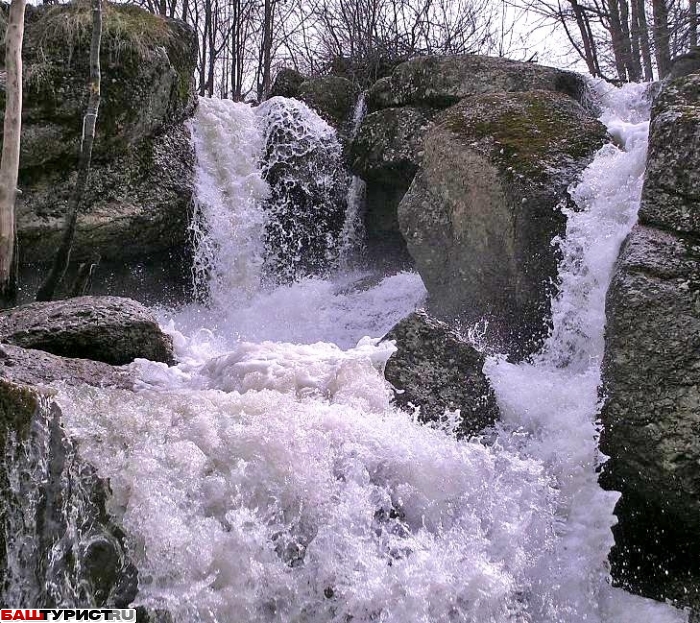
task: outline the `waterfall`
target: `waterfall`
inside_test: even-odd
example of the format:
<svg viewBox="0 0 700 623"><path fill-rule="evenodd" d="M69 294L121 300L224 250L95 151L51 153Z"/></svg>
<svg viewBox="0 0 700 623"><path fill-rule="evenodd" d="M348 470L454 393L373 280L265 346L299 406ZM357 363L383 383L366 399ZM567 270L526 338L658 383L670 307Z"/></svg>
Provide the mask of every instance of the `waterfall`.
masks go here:
<svg viewBox="0 0 700 623"><path fill-rule="evenodd" d="M3 521L3 550L0 558L4 560L1 599L3 605L50 608L127 606L136 594L136 572L125 550L121 531L104 515L104 501L107 495L106 483L98 478L93 467L80 458L75 442L66 436L60 425L60 411L47 394L40 398L38 408L30 420L26 439L19 439L15 431L8 431L5 441L2 479L3 493L0 503L0 515Z"/></svg>
<svg viewBox="0 0 700 623"><path fill-rule="evenodd" d="M269 189L262 177L259 165L264 146L263 138L258 128L254 109L246 104L223 100L200 98L192 129L197 159L196 192L195 209L191 225L195 249L193 272L195 286L200 293L208 292L215 306L228 305L233 292L238 296L248 296L259 289L264 257L264 215L260 207L261 203L269 194Z"/></svg>
<svg viewBox="0 0 700 623"><path fill-rule="evenodd" d="M537 455L559 484L555 547L541 562L545 575L553 579L544 595L539 596L537 607L538 620L573 620L594 599L597 604L594 621L623 621L624 608L611 597L608 584L596 584L606 568L606 555L613 543L611 528L616 522L612 511L620 494L601 490L597 482L597 468L604 459L597 448L600 374L604 346L605 298L620 246L635 223L640 202L646 157L649 112L645 85L629 85L617 90L601 82L592 85L605 112L601 119L621 147L610 144L602 147L578 184L570 190L578 210L568 212L566 235L559 243L563 257L559 269L559 292L552 304L553 329L541 352L528 363L514 365L495 357L486 366L501 408L503 424L520 429L526 435L521 452L527 456Z"/></svg>
<svg viewBox="0 0 700 623"><path fill-rule="evenodd" d="M337 266L341 231L346 212L345 195L348 180L343 161L342 147L335 130L304 103L293 99L273 97L258 107L257 113L263 135L265 150L262 163L262 174L272 191L263 208L267 214L266 237L266 260L268 281L276 282L288 282L307 275L326 273Z"/></svg>
<svg viewBox="0 0 700 623"><path fill-rule="evenodd" d="M597 87L606 124L621 146L603 146L572 193L580 209L570 213L566 235L561 241L560 291L553 304L553 330L540 355L517 366L495 357L486 364L504 416L488 441L457 441L449 427L425 427L394 407L381 371L395 347L377 338L426 294L416 274L372 275L363 281L341 273L260 288L267 222L262 207L270 195L255 161L268 144L251 108L239 104L204 102L194 126L199 164L199 203L207 213L199 226L198 269L215 283L215 295L207 308L198 303L169 317L180 363L172 367L142 360L132 363L139 391L60 386L58 395L68 434L111 489L109 511L125 532L129 554L139 571L138 605L172 611L176 623L192 621L250 623L634 623L680 623L686 617L668 606L633 596L610 586L606 562L616 494L598 488L597 412L605 294L619 245L635 220L644 166L647 124L642 87ZM281 114L293 115L294 106L282 104Z"/></svg>
<svg viewBox="0 0 700 623"><path fill-rule="evenodd" d="M366 188L365 182L358 175L353 175L349 185L346 200L347 205L345 219L340 236L340 265L348 266L354 258L361 254L363 249L364 235L363 212ZM350 136L353 141L367 112L366 93L362 92L359 96L354 109Z"/></svg>

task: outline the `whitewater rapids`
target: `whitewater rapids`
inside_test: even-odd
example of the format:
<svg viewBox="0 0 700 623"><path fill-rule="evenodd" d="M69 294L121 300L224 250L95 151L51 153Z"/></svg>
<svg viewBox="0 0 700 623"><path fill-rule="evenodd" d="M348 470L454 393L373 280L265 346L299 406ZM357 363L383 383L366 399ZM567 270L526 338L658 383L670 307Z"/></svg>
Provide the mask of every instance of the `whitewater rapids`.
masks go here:
<svg viewBox="0 0 700 623"><path fill-rule="evenodd" d="M263 145L255 109L232 102L201 100L194 130L199 165L198 188L200 222L198 277L210 282L211 305L198 304L162 317L174 337L180 363L173 367L137 360L138 391L62 387L59 396L69 434L79 442L81 452L111 484L109 511L125 529L139 573L139 604L172 610L178 621L314 623L676 623L687 617L665 605L635 597L610 586L607 563L616 494L602 491L597 483L598 391L603 344L604 300L617 250L636 218L645 160L648 125L643 86L617 90L599 85L604 122L619 141L602 148L572 193L580 210L570 214L560 271L561 291L553 304L554 332L534 361L516 366L494 357L486 367L504 416L490 443L457 441L448 429L426 427L393 407L382 369L395 347L377 338L422 302L426 291L412 272L377 278L360 274L306 279L288 286L261 289L264 181L257 165ZM309 114L308 132L327 132L320 119Z"/></svg>

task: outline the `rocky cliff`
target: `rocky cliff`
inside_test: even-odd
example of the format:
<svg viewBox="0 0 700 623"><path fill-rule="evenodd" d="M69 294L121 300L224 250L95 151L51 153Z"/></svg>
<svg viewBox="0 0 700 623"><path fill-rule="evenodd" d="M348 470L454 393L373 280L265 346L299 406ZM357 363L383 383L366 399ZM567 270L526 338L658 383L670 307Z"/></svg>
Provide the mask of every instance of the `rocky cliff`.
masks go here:
<svg viewBox="0 0 700 623"><path fill-rule="evenodd" d="M102 92L91 174L75 239L74 258L78 260L98 254L106 261L142 257L184 246L186 239L188 209L191 201L194 159L186 121L196 106L192 75L196 60L196 38L192 30L181 22L161 18L133 6L106 4L101 58ZM24 54L24 87L23 122L17 215L19 257L22 264L40 262L51 258L59 240L68 199L74 184L83 116L86 104L91 17L88 5L73 4L27 8Z"/></svg>
<svg viewBox="0 0 700 623"><path fill-rule="evenodd" d="M653 104L646 177L638 223L622 249L607 300L606 346L604 364L604 394L602 450L611 457L600 480L605 486L623 493L616 512L620 521L615 531L617 545L612 554L613 572L617 580L641 593L658 598L673 598L684 604L700 605L700 345L700 74L694 73L666 84Z"/></svg>

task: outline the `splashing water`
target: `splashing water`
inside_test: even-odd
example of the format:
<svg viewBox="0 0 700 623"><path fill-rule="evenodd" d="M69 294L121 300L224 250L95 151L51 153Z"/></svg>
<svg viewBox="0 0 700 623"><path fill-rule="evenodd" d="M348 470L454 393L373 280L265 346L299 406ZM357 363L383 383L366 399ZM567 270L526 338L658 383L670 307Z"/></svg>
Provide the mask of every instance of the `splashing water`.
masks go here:
<svg viewBox="0 0 700 623"><path fill-rule="evenodd" d="M347 207L344 224L340 236L340 266L347 267L351 264L353 259L361 256L363 250L365 233L363 219L363 211L365 199L366 187L365 181L357 175L353 175L347 192L346 203ZM355 138L367 111L366 93L362 92L358 98L353 114L352 125L350 135L351 140Z"/></svg>
<svg viewBox="0 0 700 623"><path fill-rule="evenodd" d="M603 93L604 121L625 147L604 146L573 192L581 211L570 214L566 239L562 241L561 293L554 303L554 329L540 356L517 366L495 358L486 365L504 415L493 444L458 441L448 431L420 425L394 407L381 371L394 346L361 335L381 335L392 315L408 313L424 293L419 278L405 273L359 287L356 278L310 279L285 287L260 290L244 305L232 294L226 310L193 306L172 318L180 364L171 367L141 360L133 365L139 376L139 392L63 387L60 395L69 431L80 442L81 452L111 484L110 511L129 534L131 555L139 569L140 604L173 609L177 620L247 623L639 623L681 623L685 616L665 605L634 597L610 586L606 567L616 495L599 489L595 470L600 461L596 423L604 298L617 248L634 221L644 163L646 122L638 116L641 86ZM224 254L214 257L215 271L227 272L231 264ZM248 157L259 140L254 135L236 157Z"/></svg>
<svg viewBox="0 0 700 623"><path fill-rule="evenodd" d="M345 216L346 189L349 181L343 163L342 147L334 130L302 101L274 96L258 107L257 112L265 143L265 152L262 164L262 175L272 190L264 208L268 216L266 227L266 277L273 283L288 282L300 277L326 272L337 264L339 248L339 238Z"/></svg>
<svg viewBox="0 0 700 623"><path fill-rule="evenodd" d="M601 119L622 148L609 144L601 149L571 194L580 210L569 212L565 239L560 242L563 257L559 271L560 290L552 305L553 329L541 352L528 363L513 365L500 358L490 359L485 369L492 382L501 408L503 425L523 431L523 454L540 457L548 473L555 475L559 489L557 537L555 548L542 560L553 578L538 609L538 620L573 621L586 609L592 611L585 620L600 621L637 620L619 604L623 594L601 581L605 574L607 553L613 542L610 527L616 523L612 510L620 494L604 491L598 486L596 469L604 458L598 450L598 391L604 344L605 298L620 245L635 223L640 200L645 165L649 115L645 85L630 85L618 90L601 83L595 85L605 112ZM650 620L660 621L673 615L656 613Z"/></svg>
<svg viewBox="0 0 700 623"><path fill-rule="evenodd" d="M269 188L262 178L259 164L264 145L262 136L257 127L255 112L249 105L222 100L200 98L192 130L198 163L196 182L196 198L192 227L195 250L193 273L196 288L201 292L208 291L214 305L220 307L228 305L232 294L245 297L258 290L262 272L264 247L263 240L264 217L259 205L269 194Z"/></svg>

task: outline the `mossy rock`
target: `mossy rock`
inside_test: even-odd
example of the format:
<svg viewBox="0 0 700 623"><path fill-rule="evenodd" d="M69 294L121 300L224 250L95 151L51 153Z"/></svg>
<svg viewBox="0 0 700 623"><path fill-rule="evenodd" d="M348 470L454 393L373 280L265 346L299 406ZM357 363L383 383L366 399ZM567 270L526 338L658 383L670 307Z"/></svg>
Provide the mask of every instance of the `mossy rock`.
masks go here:
<svg viewBox="0 0 700 623"><path fill-rule="evenodd" d="M360 92L358 87L350 79L332 75L328 75L307 80L300 85L298 91L298 98L315 110L324 120L337 130L344 137L348 137L352 127L353 114Z"/></svg>
<svg viewBox="0 0 700 623"><path fill-rule="evenodd" d="M270 97L280 96L290 98L298 98L301 85L309 78L297 70L290 68L282 68L277 74L270 93Z"/></svg>
<svg viewBox="0 0 700 623"><path fill-rule="evenodd" d="M566 218L561 208L570 202L567 190L606 140L606 129L569 96L548 90L518 93L491 93L467 98L438 116L424 137L422 165L398 208L399 227L429 293L431 308L442 316L457 317L468 325L483 319L489 320L489 339L494 350L511 353L516 359L534 352L549 329L550 302L557 273L557 250L551 241L565 232Z"/></svg>
<svg viewBox="0 0 700 623"><path fill-rule="evenodd" d="M549 178L553 169L560 170L570 165L580 167L581 160L587 158L606 141L607 131L601 123L592 117L575 101L563 94L546 91L532 91L518 94L492 93L466 99L443 114L437 121L459 141L485 155L501 168L515 176L526 176L530 179Z"/></svg>
<svg viewBox="0 0 700 623"><path fill-rule="evenodd" d="M531 63L524 63L501 58L473 55L455 55L451 56L429 56L412 59L396 67L391 75L376 82L369 91L368 103L371 110L405 105L424 106L442 109L452 106L465 97L495 92L522 92L534 90L546 90L562 92L581 102L586 88L583 77L575 73Z"/></svg>
<svg viewBox="0 0 700 623"><path fill-rule="evenodd" d="M14 432L20 440L26 439L32 417L38 410L40 398L36 391L27 386L11 382L0 378L0 447L4 447L8 431Z"/></svg>
<svg viewBox="0 0 700 623"><path fill-rule="evenodd" d="M125 152L144 137L160 132L166 127L181 122L193 112L195 101L193 75L196 63L196 36L190 27L179 21L160 17L134 6L106 3L104 10L103 35L101 50L101 99L94 153L95 159L108 158L118 152ZM69 4L27 8L24 48L24 68L23 135L37 132L34 126L50 125L56 130L48 156L39 141L28 140L23 147L21 168L46 165L52 162L59 167L75 163L88 95L89 49L92 26L92 14L89 4L82 0Z"/></svg>

